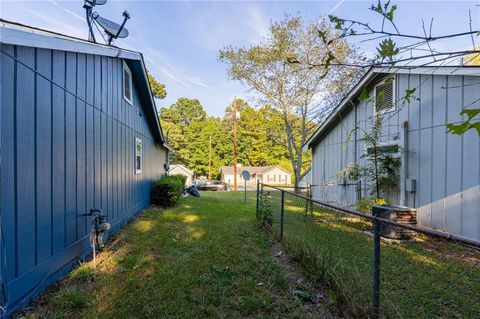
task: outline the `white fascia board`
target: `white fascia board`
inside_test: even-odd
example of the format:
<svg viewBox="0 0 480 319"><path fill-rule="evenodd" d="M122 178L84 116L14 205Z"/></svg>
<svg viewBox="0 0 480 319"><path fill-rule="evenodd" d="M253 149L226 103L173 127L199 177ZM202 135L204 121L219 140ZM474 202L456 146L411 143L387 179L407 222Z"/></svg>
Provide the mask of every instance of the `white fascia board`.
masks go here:
<svg viewBox="0 0 480 319"><path fill-rule="evenodd" d="M414 74L437 75L465 75L480 76L480 66L418 66L416 67L378 67L374 68L374 72L379 73L385 73L408 74Z"/></svg>
<svg viewBox="0 0 480 319"><path fill-rule="evenodd" d="M137 52L127 50L115 47L107 46L102 45L64 36L32 29L15 27L5 23L0 23L0 42L6 44L57 50L98 55L135 60L141 60L141 54Z"/></svg>

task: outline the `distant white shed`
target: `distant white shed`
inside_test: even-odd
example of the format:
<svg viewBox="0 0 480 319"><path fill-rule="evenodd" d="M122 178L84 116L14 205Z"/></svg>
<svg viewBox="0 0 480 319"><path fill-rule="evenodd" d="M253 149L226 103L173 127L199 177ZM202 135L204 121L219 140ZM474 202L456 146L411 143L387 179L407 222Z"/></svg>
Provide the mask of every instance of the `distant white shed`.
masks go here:
<svg viewBox="0 0 480 319"><path fill-rule="evenodd" d="M169 171L169 175L183 175L187 177L186 184L188 186L192 185L195 174L189 169L184 166L179 164L174 164L176 165L170 165Z"/></svg>

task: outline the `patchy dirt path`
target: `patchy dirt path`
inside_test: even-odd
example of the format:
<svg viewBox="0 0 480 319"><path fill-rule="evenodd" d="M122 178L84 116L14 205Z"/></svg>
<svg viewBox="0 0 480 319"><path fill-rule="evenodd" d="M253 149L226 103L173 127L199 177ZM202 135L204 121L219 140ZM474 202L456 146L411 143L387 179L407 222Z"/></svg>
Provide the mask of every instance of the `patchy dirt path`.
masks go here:
<svg viewBox="0 0 480 319"><path fill-rule="evenodd" d="M303 305L304 310L308 313L311 318L344 318L335 311L334 306L328 295L327 291L323 286L308 281L294 263L286 256L280 243L274 242L271 248L271 253L274 259L283 271L288 281L289 286L289 290L293 297L300 301Z"/></svg>

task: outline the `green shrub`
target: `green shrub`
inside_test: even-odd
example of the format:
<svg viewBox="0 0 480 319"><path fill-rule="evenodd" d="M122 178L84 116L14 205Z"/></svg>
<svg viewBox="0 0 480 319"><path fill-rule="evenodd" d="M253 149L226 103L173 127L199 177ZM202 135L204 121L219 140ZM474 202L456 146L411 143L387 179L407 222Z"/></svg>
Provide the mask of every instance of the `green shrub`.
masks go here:
<svg viewBox="0 0 480 319"><path fill-rule="evenodd" d="M366 214L370 214L372 209L372 206L377 205L386 205L389 203L383 198L378 198L380 199L373 198L370 198L366 199L361 199L356 202L356 208L357 210Z"/></svg>
<svg viewBox="0 0 480 319"><path fill-rule="evenodd" d="M151 202L152 204L164 207L171 207L175 205L181 197L184 190L184 186L186 181L186 176L180 175L170 175L164 177L156 182L153 186L151 192Z"/></svg>

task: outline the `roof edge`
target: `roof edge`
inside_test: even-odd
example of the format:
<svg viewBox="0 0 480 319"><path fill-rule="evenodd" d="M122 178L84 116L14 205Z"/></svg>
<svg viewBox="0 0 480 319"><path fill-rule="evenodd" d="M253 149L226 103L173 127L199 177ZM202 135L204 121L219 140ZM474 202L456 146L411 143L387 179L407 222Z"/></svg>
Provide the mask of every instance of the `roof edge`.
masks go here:
<svg viewBox="0 0 480 319"><path fill-rule="evenodd" d="M303 146L303 150L306 151L310 148L310 145L314 143L318 137L325 129L327 127L331 124L337 115L346 108L347 104L351 102L353 98L359 94L364 85L368 83L376 74L374 68L370 68L350 91L335 108L330 114L327 118L317 129L310 137Z"/></svg>
<svg viewBox="0 0 480 319"><path fill-rule="evenodd" d="M1 35L0 42L6 44L40 48L99 55L134 60L141 60L141 53L113 46L90 42L86 40L75 37L62 34L2 19L0 19L0 29Z"/></svg>
<svg viewBox="0 0 480 319"><path fill-rule="evenodd" d="M185 166L181 164L172 164L171 166L170 164L169 171L176 167L178 167L185 171L186 172L192 175L195 175L195 173L191 170Z"/></svg>
<svg viewBox="0 0 480 319"><path fill-rule="evenodd" d="M303 150L306 151L315 143L319 136L335 119L339 113L346 109L347 105L359 94L361 89L372 79L378 74L414 74L437 75L457 75L480 76L480 66L389 66L387 67L371 67L367 72L357 83L335 108L326 119L308 139L303 146Z"/></svg>

